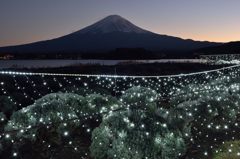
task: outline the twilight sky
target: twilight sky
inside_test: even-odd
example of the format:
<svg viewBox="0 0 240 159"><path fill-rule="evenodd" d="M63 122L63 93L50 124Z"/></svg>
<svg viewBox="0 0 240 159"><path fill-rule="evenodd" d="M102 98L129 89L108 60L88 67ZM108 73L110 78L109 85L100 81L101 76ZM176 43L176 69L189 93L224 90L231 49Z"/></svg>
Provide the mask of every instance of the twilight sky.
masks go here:
<svg viewBox="0 0 240 159"><path fill-rule="evenodd" d="M95 22L111 14L117 14L129 20L135 24L145 29L158 33L171 35L181 37L187 39L203 40L223 42L240 40L240 0L0 0L0 46L22 44L42 40L50 39L71 33Z"/></svg>

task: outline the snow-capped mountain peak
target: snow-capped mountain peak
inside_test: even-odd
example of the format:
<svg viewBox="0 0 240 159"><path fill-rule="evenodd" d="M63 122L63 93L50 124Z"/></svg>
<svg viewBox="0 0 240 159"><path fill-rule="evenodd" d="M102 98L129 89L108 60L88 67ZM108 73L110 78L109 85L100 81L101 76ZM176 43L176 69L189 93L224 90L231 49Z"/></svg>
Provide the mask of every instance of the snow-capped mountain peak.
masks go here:
<svg viewBox="0 0 240 159"><path fill-rule="evenodd" d="M129 21L118 15L111 15L99 21L94 24L87 27L75 33L85 34L83 33L90 33L94 34L99 33L106 33L117 32L134 33L148 33L150 32L143 29L142 29L133 24Z"/></svg>

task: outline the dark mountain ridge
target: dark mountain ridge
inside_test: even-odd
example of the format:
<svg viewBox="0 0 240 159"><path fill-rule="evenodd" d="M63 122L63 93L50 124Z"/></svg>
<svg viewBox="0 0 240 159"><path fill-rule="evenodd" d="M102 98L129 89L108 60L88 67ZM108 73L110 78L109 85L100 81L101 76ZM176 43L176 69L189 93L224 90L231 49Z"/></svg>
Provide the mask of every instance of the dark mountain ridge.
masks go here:
<svg viewBox="0 0 240 159"><path fill-rule="evenodd" d="M216 43L204 41L200 41L186 40L176 37L169 36L157 34L143 29L133 24L120 16L116 15L112 15L107 17L100 21L83 29L68 35L60 37L55 39L37 42L29 44L15 46L3 47L0 48L0 53L59 53L82 52L101 52L114 50L117 48L143 48L152 51L189 51L212 46L217 46L221 43Z"/></svg>
<svg viewBox="0 0 240 159"><path fill-rule="evenodd" d="M223 44L219 46L214 46L200 49L196 51L199 54L207 54L205 55L212 54L240 54L240 41L235 41L237 42L231 42Z"/></svg>

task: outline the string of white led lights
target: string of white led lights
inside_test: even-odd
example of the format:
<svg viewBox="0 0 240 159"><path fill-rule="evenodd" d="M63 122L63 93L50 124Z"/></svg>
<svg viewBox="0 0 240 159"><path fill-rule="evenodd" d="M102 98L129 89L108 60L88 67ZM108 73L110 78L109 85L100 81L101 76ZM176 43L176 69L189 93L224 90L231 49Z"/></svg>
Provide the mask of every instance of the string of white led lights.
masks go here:
<svg viewBox="0 0 240 159"><path fill-rule="evenodd" d="M159 75L149 76L142 76L136 75L138 76L128 75L107 75L101 74L103 75L93 74L68 74L56 73L52 73L30 72L26 72L8 71L0 71L0 75L21 75L38 76L58 76L75 77L98 77L115 78L160 78L177 77L183 77L203 74L216 72L225 70L235 68L240 67L240 64L237 65L235 65L221 68L205 71L190 73L185 74L169 75Z"/></svg>

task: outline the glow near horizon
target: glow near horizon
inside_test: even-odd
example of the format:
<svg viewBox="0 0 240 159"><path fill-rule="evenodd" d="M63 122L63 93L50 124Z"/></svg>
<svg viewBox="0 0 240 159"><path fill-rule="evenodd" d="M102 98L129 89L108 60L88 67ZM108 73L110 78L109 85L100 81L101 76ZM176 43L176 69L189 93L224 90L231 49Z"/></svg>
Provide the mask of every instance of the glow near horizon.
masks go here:
<svg viewBox="0 0 240 159"><path fill-rule="evenodd" d="M0 46L14 45L50 39L62 36L81 29L111 14L118 14L140 27L156 33L180 37L186 39L191 39L205 41L214 41L221 42L236 41L240 40L240 23L239 19L240 11L240 1L235 0L231 1L221 0L204 0L200 1L194 0L185 0L180 2L179 0L151 0L151 2L143 0L134 0L130 1L126 0L117 1L107 0L79 0L81 1L71 0L67 1L63 0L50 0L52 1L43 0L39 1L25 0L25 3L15 0L1 0L0 5L0 17L1 21L0 28Z"/></svg>

